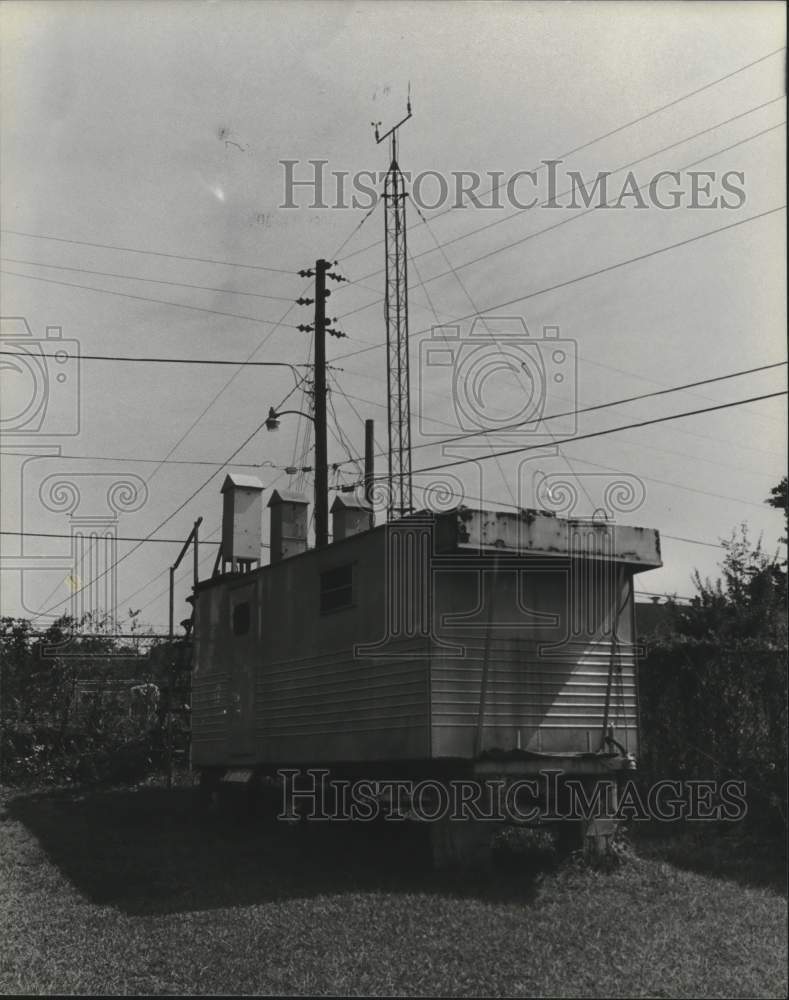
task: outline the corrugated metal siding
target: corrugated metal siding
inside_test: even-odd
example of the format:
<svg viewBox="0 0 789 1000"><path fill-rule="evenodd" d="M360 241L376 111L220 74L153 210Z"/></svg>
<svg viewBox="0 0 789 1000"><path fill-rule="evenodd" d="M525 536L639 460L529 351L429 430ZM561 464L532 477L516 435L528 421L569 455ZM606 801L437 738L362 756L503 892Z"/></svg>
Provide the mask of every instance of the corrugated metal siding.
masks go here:
<svg viewBox="0 0 789 1000"><path fill-rule="evenodd" d="M205 744L220 744L224 747L227 725L227 707L229 699L230 675L215 673L208 677L193 679L192 690L192 743L199 747Z"/></svg>
<svg viewBox="0 0 789 1000"><path fill-rule="evenodd" d="M319 551L314 550L250 574L249 578L223 581L200 592L193 695L193 762L204 765L232 763L239 735L238 719L247 720L255 764L301 764L400 759L424 759L429 756L429 692L428 661L424 639L401 639L375 647L385 637L386 597L382 571L384 534L358 535ZM353 605L321 615L320 573L353 563ZM230 609L234 593L251 584L255 586L252 632L242 638L232 634ZM245 677L244 665L255 675L252 689L240 687ZM357 657L353 651L359 643L371 647Z"/></svg>
<svg viewBox="0 0 789 1000"><path fill-rule="evenodd" d="M195 634L194 666L192 679L191 746L192 763L196 765L218 764L226 760L231 677L228 661L222 650L224 631L221 612L225 594L221 588L199 591L197 609L198 627Z"/></svg>
<svg viewBox="0 0 789 1000"><path fill-rule="evenodd" d="M568 595L579 591L562 575L541 573L528 582L517 609L514 580L497 579L492 631L487 645L479 624L465 627L455 624L441 630L442 636L465 645L465 656L434 660L431 666L432 718L432 747L434 756L470 756L474 754L481 709L485 657L488 663L481 736L481 750L521 748L546 752L581 752L598 749L603 726L612 646L603 603L596 597L594 614L573 615L568 612ZM611 686L608 719L614 725L618 739L632 752L637 750L637 712L633 652L629 642L632 633L628 591L622 586L617 597L622 610L617 634L621 644ZM458 614L463 607L479 607L481 622L490 613L491 583L483 600L474 574L453 574L440 594L440 613ZM560 645L571 622L582 622L585 630ZM537 615L555 614L556 625L537 624ZM523 620L523 627L516 627L517 613ZM608 608L612 607L614 594L609 595Z"/></svg>
<svg viewBox="0 0 789 1000"><path fill-rule="evenodd" d="M269 758L296 762L322 760L378 760L402 757L425 757L427 750L427 674L425 658L377 661L354 659L348 647L331 652L269 663L258 678L256 736L262 755Z"/></svg>
<svg viewBox="0 0 789 1000"><path fill-rule="evenodd" d="M229 579L199 592L193 692L193 761L199 765L232 763L233 748L248 740L256 763L321 765L339 762L474 756L486 656L488 665L481 749L520 747L548 752L579 752L598 749L604 718L611 643L605 619L612 606L620 605L621 670L611 688L609 716L619 741L637 753L637 712L632 653L632 609L624 578L600 577L599 566L584 573L558 572L535 564L520 577L510 569L497 572L494 588L459 562L435 577L434 630L439 640L465 646L465 656L435 647L431 656L425 638L383 642L387 607L384 533L375 531L263 568L242 581ZM321 615L319 573L350 563L354 566L353 605ZM242 638L232 635L230 608L244 586L255 587L251 632ZM490 642L486 642L490 596L495 591ZM361 656L354 655L355 644L369 644Z"/></svg>
<svg viewBox="0 0 789 1000"><path fill-rule="evenodd" d="M603 725L610 651L609 645L587 650L585 655L563 660L546 661L537 655L520 655L510 647L497 648L494 641L490 654L483 724L482 749L512 749L519 744L525 749L562 752L597 750ZM481 702L483 651L482 647L468 646L465 660L433 663L432 688L433 752L439 756L467 756L473 753ZM612 685L608 720L616 727L617 737L629 750L636 750L636 700L632 659L626 663L623 658L621 680Z"/></svg>

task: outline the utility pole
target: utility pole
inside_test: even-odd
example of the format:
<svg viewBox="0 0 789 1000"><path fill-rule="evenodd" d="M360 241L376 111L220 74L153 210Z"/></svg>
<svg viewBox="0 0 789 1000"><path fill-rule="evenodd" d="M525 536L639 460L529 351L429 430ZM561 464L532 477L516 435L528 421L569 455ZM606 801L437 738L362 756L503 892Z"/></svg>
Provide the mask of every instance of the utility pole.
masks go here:
<svg viewBox="0 0 789 1000"><path fill-rule="evenodd" d="M323 259L317 259L315 266L314 356L314 419L315 441L315 490L314 505L315 527L315 548L324 548L328 543L328 485L326 367L326 326L325 307L327 294L326 289L326 273L331 265Z"/></svg>
<svg viewBox="0 0 789 1000"><path fill-rule="evenodd" d="M409 87L407 115L383 135L379 133L380 122L374 123L376 143L380 143L389 137L391 159L384 186L386 263L385 308L387 335L387 374L389 407L388 416L388 467L389 489L387 520L392 521L413 511L410 418L410 394L409 349L405 182L397 160L397 134L400 127L412 116Z"/></svg>
<svg viewBox="0 0 789 1000"><path fill-rule="evenodd" d="M365 419L365 428L364 467L364 493L365 501L370 505L370 521L369 525L371 529L374 527L374 509L373 502L374 480L374 421L371 419Z"/></svg>
<svg viewBox="0 0 789 1000"><path fill-rule="evenodd" d="M313 420L315 436L315 490L314 494L315 548L322 548L328 545L328 475L327 434L326 333L338 338L346 337L343 331L327 326L325 303L331 293L326 287L326 276L337 282L348 281L342 275L328 270L332 263L318 258L314 269L299 270L300 277L315 277L314 325L299 324L297 329L302 332L314 331L314 374L313 413L311 417L299 411L283 411L283 413L294 412ZM272 430L277 428L280 414L271 407L266 427ZM302 296L295 301L300 305L310 305L314 300Z"/></svg>

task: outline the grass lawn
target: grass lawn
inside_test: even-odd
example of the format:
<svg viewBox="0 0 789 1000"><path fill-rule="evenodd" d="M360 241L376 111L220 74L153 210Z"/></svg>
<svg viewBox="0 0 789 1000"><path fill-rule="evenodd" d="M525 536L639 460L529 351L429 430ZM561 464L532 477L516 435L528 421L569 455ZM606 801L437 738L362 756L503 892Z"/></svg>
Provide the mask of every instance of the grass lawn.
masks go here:
<svg viewBox="0 0 789 1000"><path fill-rule="evenodd" d="M189 789L48 793L7 798L0 808L0 993L221 993L521 996L730 997L786 997L787 901L775 884L776 864L762 857L756 868L730 864L725 851L650 841L637 859L609 875L567 868L543 875L509 869L487 877L438 874L428 870L419 829L408 828L376 834L363 828L195 819Z"/></svg>

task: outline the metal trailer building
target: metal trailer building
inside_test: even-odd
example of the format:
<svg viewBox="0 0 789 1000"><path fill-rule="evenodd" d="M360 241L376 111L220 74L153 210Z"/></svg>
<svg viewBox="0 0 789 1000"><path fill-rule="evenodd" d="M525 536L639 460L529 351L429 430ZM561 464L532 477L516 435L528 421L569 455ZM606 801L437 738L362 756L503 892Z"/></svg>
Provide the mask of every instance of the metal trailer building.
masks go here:
<svg viewBox="0 0 789 1000"><path fill-rule="evenodd" d="M441 514L421 513L371 529L364 504L339 498L332 509L334 542L323 549L307 549L307 501L299 495L274 492L271 499L271 563L251 568L249 522L241 528L245 562L223 552L231 571L200 582L196 589L192 697L192 765L215 780L236 770L268 775L283 767L326 767L366 776L382 774L528 774L549 764L569 774L602 775L631 766L638 749L633 576L662 564L656 530L561 518L538 510L509 513L457 509ZM241 490L241 504L260 525L260 507L250 503L250 483L225 480L225 546L233 545L227 491Z"/></svg>

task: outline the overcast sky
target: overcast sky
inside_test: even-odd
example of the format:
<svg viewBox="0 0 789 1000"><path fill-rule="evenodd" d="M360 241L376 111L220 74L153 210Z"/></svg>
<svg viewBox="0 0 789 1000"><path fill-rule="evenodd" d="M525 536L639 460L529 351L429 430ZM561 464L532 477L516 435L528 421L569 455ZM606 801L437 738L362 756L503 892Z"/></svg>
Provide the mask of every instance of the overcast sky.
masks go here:
<svg viewBox="0 0 789 1000"><path fill-rule="evenodd" d="M306 362L310 341L291 325L310 322L309 310L289 304L310 288L295 272L326 256L352 283L334 287L328 313L341 316L347 339L329 341L338 429L354 456L362 453L364 417L375 417L378 442L386 440L386 378L383 307L383 210L342 208L283 210L283 159L307 178L311 159L327 160L327 171L385 170L386 149L375 144L370 121L389 125L404 115L409 81L414 115L401 132L400 165L411 171L515 173L584 145L560 167L590 177L631 164L641 185L660 170L713 170L741 172L744 197L738 207L596 210L571 221L570 209L487 209L425 210L426 225L409 205L413 410L415 470L448 460L428 436L458 433L447 369L419 371L420 345L432 325L479 313L523 318L534 341L554 325L576 354L579 408L786 360L785 236L785 147L784 53L785 38L783 3L607 4L150 2L6 3L2 5L2 316L26 318L35 339L56 325L87 354ZM304 462L302 421L285 416L278 434L253 431L294 385L288 369L125 364L86 360L80 364L81 427L75 436L51 436L70 419L68 379L37 434L3 436L3 530L69 534L69 518L42 503L41 485L51 474L134 474L147 481L148 499L117 522L121 536L183 538L201 514L204 537L217 538L225 460L252 434L230 467L280 486L295 485L282 467ZM642 506L620 520L661 530L665 567L637 579L638 590L690 594L693 567L713 576L722 554L716 543L743 520L772 552L782 528L780 515L762 503L786 470L786 397L562 445L560 455L528 463L527 484L518 494L519 455L450 470L470 498L482 493L486 506L533 505L533 471L582 475L593 493L613 474L637 476L646 490ZM783 390L787 371L781 368L578 416L578 434ZM120 611L132 606L157 629L167 621L166 570L179 545L120 543L116 580ZM2 536L4 557L41 556L43 569L26 578L27 615L68 599L67 540ZM17 561L3 573L3 614L22 614ZM730 229L595 276L582 276L724 226ZM502 382L499 414L518 413L520 387ZM26 462L9 450L59 445L61 454ZM347 459L346 444L329 436L330 462ZM26 392L17 375L6 370L8 399ZM287 405L304 410L309 402L299 390ZM563 412L561 393L543 411ZM215 547L202 557L208 575Z"/></svg>

